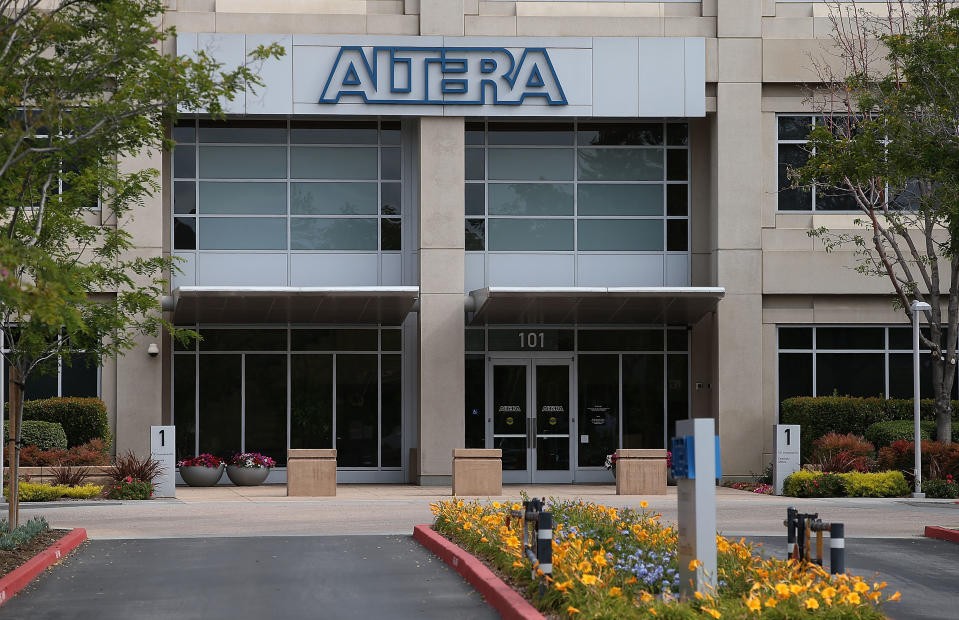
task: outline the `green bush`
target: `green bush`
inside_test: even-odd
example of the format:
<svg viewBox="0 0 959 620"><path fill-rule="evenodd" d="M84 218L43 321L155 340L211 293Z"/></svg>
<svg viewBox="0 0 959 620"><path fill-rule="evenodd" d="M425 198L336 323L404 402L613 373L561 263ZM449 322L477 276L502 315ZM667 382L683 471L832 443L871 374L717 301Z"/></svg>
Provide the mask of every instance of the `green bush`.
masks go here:
<svg viewBox="0 0 959 620"><path fill-rule="evenodd" d="M898 440L905 440L912 441L914 437L914 422L911 418L907 420L894 420L874 423L866 429L865 437L879 448L889 445ZM934 440L937 428L935 421L921 421L920 428L921 440ZM959 443L959 420L953 420L952 435L952 442Z"/></svg>
<svg viewBox="0 0 959 620"><path fill-rule="evenodd" d="M24 420L37 420L60 423L65 431L69 447L81 445L95 439L103 439L108 445L113 441L105 404L99 398L89 398L67 397L24 401Z"/></svg>
<svg viewBox="0 0 959 620"><path fill-rule="evenodd" d="M41 451L67 448L67 438L63 427L60 423L35 420L24 420L21 433L21 446L36 446ZM9 424L6 420L3 425L3 440L5 445L9 440Z"/></svg>
<svg viewBox="0 0 959 620"><path fill-rule="evenodd" d="M153 483L144 481L131 479L126 479L114 483L109 487L108 496L111 499L126 500L146 500L152 498L154 490Z"/></svg>
<svg viewBox="0 0 959 620"><path fill-rule="evenodd" d="M959 495L959 483L951 479L946 480L938 479L923 480L921 484L921 489L927 498L950 499L956 499Z"/></svg>
<svg viewBox="0 0 959 620"><path fill-rule="evenodd" d="M54 485L21 481L18 486L18 497L21 502L40 502L53 501L65 497L75 499L87 499L98 496L102 493L103 486L89 484L78 486ZM8 488L4 487L4 494L9 493Z"/></svg>
<svg viewBox="0 0 959 620"><path fill-rule="evenodd" d="M36 536L44 531L49 530L49 525L43 516L36 516L15 528L13 532L9 532L8 521L4 518L0 518L0 549L5 550L12 550L21 545L30 541Z"/></svg>
<svg viewBox="0 0 959 620"><path fill-rule="evenodd" d="M893 420L913 419L913 401L909 399L862 398L842 396L826 396L824 397L795 397L784 400L781 405L780 424L801 424L801 457L807 460L812 451L812 442L828 433L864 435L869 426L878 422ZM935 405L932 399L920 400L920 416L922 420L935 421ZM959 417L959 401L952 401L953 417Z"/></svg>
<svg viewBox="0 0 959 620"><path fill-rule="evenodd" d="M841 474L806 471L802 470L787 477L784 482L783 495L798 497L898 497L909 493L909 487L902 473L898 471L891 471L875 473L850 472Z"/></svg>

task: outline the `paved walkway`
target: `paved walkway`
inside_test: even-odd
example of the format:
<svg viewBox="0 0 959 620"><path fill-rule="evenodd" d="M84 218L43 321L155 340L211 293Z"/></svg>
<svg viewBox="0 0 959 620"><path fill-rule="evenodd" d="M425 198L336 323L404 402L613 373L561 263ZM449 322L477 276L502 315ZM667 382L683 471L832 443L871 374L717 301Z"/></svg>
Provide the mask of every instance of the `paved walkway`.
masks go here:
<svg viewBox="0 0 959 620"><path fill-rule="evenodd" d="M211 488L177 487L177 499L133 502L81 502L52 504L21 504L24 517L43 513L54 527L85 527L92 539L291 535L410 534L414 525L431 521L429 502L450 497L450 488L401 485L339 485L336 498L287 498L284 484L255 487L222 486ZM805 512L818 512L824 520L845 522L847 537L896 538L921 536L925 525L959 527L959 506L953 500L924 500L856 498L801 499L766 496L725 488L717 488L717 521L720 531L733 536L782 535L786 506L795 505ZM678 515L675 486L664 496L616 496L613 485L537 486L509 485L498 499L519 499L522 490L533 496L583 499L614 506L637 506L644 500L666 520L675 521Z"/></svg>

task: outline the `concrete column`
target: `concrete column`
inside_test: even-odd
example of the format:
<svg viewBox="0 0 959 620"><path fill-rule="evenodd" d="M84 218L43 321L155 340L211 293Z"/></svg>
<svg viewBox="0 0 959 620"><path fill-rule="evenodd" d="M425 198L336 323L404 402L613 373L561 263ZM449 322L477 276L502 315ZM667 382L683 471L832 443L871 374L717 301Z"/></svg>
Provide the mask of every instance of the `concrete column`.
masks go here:
<svg viewBox="0 0 959 620"><path fill-rule="evenodd" d="M716 283L726 288L726 296L719 306L714 329L716 341L714 393L725 476L747 475L762 470L762 438L765 434L762 411L764 379L762 313L762 170L772 153L762 141L762 77L761 0L732 0L718 3L717 111L713 131L713 246ZM756 446L751 450L735 450L733 446Z"/></svg>
<svg viewBox="0 0 959 620"><path fill-rule="evenodd" d="M448 485L452 479L452 450L465 445L465 425L463 410L465 388L464 289L465 240L464 235L464 119L460 117L422 117L420 121L419 204L420 242L419 375L419 409L418 482L422 485Z"/></svg>

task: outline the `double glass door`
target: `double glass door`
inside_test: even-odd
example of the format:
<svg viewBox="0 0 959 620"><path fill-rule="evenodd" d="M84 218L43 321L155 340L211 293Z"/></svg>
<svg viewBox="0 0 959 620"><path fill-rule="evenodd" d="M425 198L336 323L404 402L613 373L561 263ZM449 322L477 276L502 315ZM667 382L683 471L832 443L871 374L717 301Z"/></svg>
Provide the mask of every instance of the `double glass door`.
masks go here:
<svg viewBox="0 0 959 620"><path fill-rule="evenodd" d="M576 428L575 414L572 410L573 363L571 359L492 358L488 367L489 376L487 384L492 392L487 399L487 436L492 443L487 447L502 449L503 481L507 483L571 483L573 479L571 430Z"/></svg>

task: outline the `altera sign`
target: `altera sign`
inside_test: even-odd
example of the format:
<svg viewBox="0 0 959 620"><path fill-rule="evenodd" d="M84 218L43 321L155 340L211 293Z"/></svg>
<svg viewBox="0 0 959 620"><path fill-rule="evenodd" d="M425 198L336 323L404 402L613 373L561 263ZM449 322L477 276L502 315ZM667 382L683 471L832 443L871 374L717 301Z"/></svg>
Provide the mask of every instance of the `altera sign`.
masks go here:
<svg viewBox="0 0 959 620"><path fill-rule="evenodd" d="M389 104L410 104L519 105L525 102L541 102L550 105L567 105L567 100L546 48L524 48L520 49L456 47L373 47L345 46L340 48L324 85L319 103L346 103L357 102Z"/></svg>

